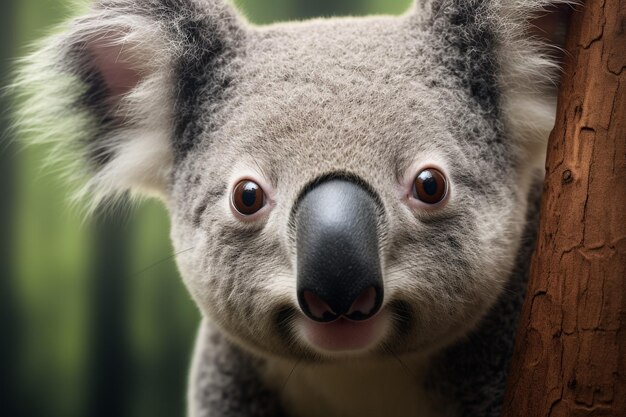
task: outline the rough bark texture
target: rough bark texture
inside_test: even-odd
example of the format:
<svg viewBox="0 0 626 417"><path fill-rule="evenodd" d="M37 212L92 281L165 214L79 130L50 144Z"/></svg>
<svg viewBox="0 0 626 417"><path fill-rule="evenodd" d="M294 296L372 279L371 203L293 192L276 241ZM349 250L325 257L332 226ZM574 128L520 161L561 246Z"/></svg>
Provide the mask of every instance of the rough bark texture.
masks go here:
<svg viewBox="0 0 626 417"><path fill-rule="evenodd" d="M571 18L567 47L568 51L559 99L556 125L549 142L539 235L531 267L529 286L520 322L503 411L505 417L562 416L626 416L626 70L626 0L589 0Z"/></svg>

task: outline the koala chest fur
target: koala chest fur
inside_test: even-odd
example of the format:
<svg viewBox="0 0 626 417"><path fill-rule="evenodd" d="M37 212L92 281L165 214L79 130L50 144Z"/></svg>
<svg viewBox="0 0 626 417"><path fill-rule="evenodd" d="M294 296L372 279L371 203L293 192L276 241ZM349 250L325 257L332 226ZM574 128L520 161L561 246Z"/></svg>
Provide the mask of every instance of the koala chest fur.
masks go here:
<svg viewBox="0 0 626 417"><path fill-rule="evenodd" d="M275 387L281 392L281 401L289 414L306 417L321 416L361 416L365 417L386 416L392 417L411 416L436 417L444 415L441 410L437 410L424 387L426 375L424 358L417 360L403 360L401 364L395 359L389 359L372 363L354 363L337 366L299 365L294 369L293 364L279 364L269 365L262 378L269 384L277 381L284 385Z"/></svg>
<svg viewBox="0 0 626 417"><path fill-rule="evenodd" d="M418 0L404 16L322 19L257 27L249 24L222 0L96 0L86 14L70 21L61 33L46 40L27 62L15 86L26 95L21 121L53 144L94 204L128 192L159 197L170 212L172 237L182 278L203 316L190 378L189 407L190 416L414 416L497 415L534 236L534 207L540 192L533 187L554 116L553 76L559 66L552 48L558 44L560 21L560 2L539 0Z"/></svg>

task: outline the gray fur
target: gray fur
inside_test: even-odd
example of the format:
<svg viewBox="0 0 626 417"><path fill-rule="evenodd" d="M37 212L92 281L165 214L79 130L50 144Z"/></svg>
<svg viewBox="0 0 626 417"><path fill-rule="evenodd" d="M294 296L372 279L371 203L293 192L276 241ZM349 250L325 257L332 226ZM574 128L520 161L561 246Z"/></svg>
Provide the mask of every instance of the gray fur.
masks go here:
<svg viewBox="0 0 626 417"><path fill-rule="evenodd" d="M547 45L531 37L531 18L552 2L540 0L423 0L401 17L334 18L253 27L220 0L101 0L33 55L17 84L43 88L28 94L32 104L58 97L58 103L24 108L24 125L42 120L47 139L61 147L61 153L84 163L78 173L89 178L86 191L98 200L127 190L156 193L168 207L172 221L171 233L182 278L205 317L195 356L190 391L191 416L276 416L282 404L291 415L310 416L323 413L305 405L310 400L327 415L339 414L337 404L376 415L367 402L376 392L342 398L323 398L318 379L335 371L359 384L390 372L399 389L415 388L417 405L406 400L406 410L420 410L422 416L495 416L498 412L516 318L520 307L534 222L527 208L539 195L531 189L553 119L553 74L558 65L549 55ZM345 174L367 185L385 210L379 228L389 326L388 336L366 353L340 358L309 346L298 333L299 314L295 292L294 206L304 189L321 178ZM420 167L436 166L450 178L449 202L432 210L411 203L408 185ZM230 193L238 178L257 180L268 195L268 205L254 221L242 221L230 211ZM64 140L62 127L73 123L83 127L71 140ZM405 382L395 359L416 373ZM294 363L301 364L284 391L281 386ZM383 405L394 396L393 385L378 399ZM126 83L118 83L110 74L125 74ZM310 399L298 387L312 386ZM106 63L112 51L120 58Z"/></svg>
<svg viewBox="0 0 626 417"><path fill-rule="evenodd" d="M478 327L458 343L437 354L430 367L427 388L432 396L448 407L447 414L468 417L499 417L506 381L507 371L512 353L518 315L526 288L530 257L534 246L539 207L540 181L536 181L529 195L529 209L522 244L517 255L515 266L503 293ZM194 366L195 372L192 376L192 385L196 388L190 395L190 404L202 405L202 411L197 412L197 416L277 417L285 414L276 399L276 394L266 388L256 370L263 367L262 359L252 364L252 359L241 352L240 348L228 341L208 323L203 323L198 340L198 352L196 358L203 358Z"/></svg>

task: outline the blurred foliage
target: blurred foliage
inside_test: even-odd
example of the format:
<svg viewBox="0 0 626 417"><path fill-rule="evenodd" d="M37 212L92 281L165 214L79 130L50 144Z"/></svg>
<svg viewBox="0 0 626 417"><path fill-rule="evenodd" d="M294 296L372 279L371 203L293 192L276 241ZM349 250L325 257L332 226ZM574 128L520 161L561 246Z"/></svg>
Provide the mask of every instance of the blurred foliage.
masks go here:
<svg viewBox="0 0 626 417"><path fill-rule="evenodd" d="M0 415L21 417L138 416L164 417L183 416L187 370L199 315L183 286L172 258L172 249L169 241L167 213L159 202L149 201L125 215L101 215L86 221L70 209L67 200L69 191L61 179L44 169L43 164L49 149L38 147L24 149L11 140L7 125L11 106L6 97L2 97L0 116L0 222L0 369L1 374ZM3 86L9 80L9 60L25 53L29 44L49 32L51 27L77 12L63 0L0 0L0 78ZM260 24L319 16L402 13L412 0L234 0L250 21Z"/></svg>

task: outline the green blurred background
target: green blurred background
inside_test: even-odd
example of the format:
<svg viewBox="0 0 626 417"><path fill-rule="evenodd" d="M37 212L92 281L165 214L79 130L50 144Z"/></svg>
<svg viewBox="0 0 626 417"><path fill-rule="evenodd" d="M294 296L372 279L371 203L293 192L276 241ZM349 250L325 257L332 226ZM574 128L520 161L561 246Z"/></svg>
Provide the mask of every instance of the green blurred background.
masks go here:
<svg viewBox="0 0 626 417"><path fill-rule="evenodd" d="M23 148L8 130L12 102L5 96L0 96L0 265L0 412L1 416L40 417L117 417L130 416L171 417L184 415L187 370L199 314L183 287L171 255L167 215L158 202L147 202L127 212L82 219L68 204L69 191L61 179L44 169L43 162L49 150L44 147ZM14 59L27 51L27 45L50 31L50 27L75 13L65 0L0 0L0 85L7 85ZM413 0L234 0L250 21L260 24L320 16L403 12Z"/></svg>

